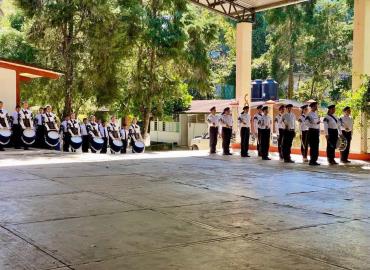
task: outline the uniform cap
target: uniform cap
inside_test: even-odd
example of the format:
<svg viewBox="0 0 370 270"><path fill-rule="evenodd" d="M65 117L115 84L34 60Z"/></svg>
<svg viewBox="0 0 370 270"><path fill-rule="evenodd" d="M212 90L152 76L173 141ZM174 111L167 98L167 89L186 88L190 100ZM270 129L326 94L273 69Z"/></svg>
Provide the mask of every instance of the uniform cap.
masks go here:
<svg viewBox="0 0 370 270"><path fill-rule="evenodd" d="M249 106L245 106L244 105L243 110L249 109Z"/></svg>
<svg viewBox="0 0 370 270"><path fill-rule="evenodd" d="M281 110L285 108L285 106L284 105L280 105L279 108L279 110Z"/></svg>
<svg viewBox="0 0 370 270"><path fill-rule="evenodd" d="M292 107L294 106L291 104L287 104L285 107L287 108Z"/></svg>
<svg viewBox="0 0 370 270"><path fill-rule="evenodd" d="M210 108L210 111L216 110L216 107L214 106Z"/></svg>
<svg viewBox="0 0 370 270"><path fill-rule="evenodd" d="M230 107L226 107L226 109L225 107L223 111L225 112L230 110Z"/></svg>
<svg viewBox="0 0 370 270"><path fill-rule="evenodd" d="M268 110L268 106L265 106L261 109L264 111Z"/></svg>
<svg viewBox="0 0 370 270"><path fill-rule="evenodd" d="M330 106L329 104L328 109L332 109L336 107L335 106L334 104L331 105Z"/></svg>
<svg viewBox="0 0 370 270"><path fill-rule="evenodd" d="M257 106L257 109L262 109L263 107L264 106L261 105Z"/></svg>
<svg viewBox="0 0 370 270"><path fill-rule="evenodd" d="M302 110L306 109L308 106L309 105L304 105L300 107Z"/></svg>
<svg viewBox="0 0 370 270"><path fill-rule="evenodd" d="M311 104L309 105L311 108L319 103L315 102L311 102L313 103L309 103Z"/></svg>

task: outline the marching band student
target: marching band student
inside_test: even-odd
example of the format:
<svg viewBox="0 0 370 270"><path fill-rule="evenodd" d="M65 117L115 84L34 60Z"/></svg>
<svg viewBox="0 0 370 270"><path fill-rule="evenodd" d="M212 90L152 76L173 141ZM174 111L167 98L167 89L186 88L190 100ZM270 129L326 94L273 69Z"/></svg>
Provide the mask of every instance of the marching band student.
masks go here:
<svg viewBox="0 0 370 270"><path fill-rule="evenodd" d="M109 140L109 145L112 145L114 140L121 140L121 138L120 134L119 129L116 122L116 117L112 115L110 123L107 125L107 129ZM111 152L113 154L115 153L112 149Z"/></svg>
<svg viewBox="0 0 370 270"><path fill-rule="evenodd" d="M21 141L22 132L22 128L20 124L21 120L21 116L20 112L21 108L20 105L17 105L14 112L12 114L12 134L13 144L15 149L20 149L22 145L22 139Z"/></svg>
<svg viewBox="0 0 370 270"><path fill-rule="evenodd" d="M257 146L258 156L261 156L260 145L260 137L261 133L259 129L259 125L258 124L262 117L262 110L263 106L262 105L258 105L260 106L257 106L257 111L255 115L253 117L253 129L254 129L253 133L255 138L256 138L257 142Z"/></svg>
<svg viewBox="0 0 370 270"><path fill-rule="evenodd" d="M63 137L63 151L65 152L69 152L71 137L71 135L68 128L68 123L70 120L70 116L66 115L68 116L65 116L63 121L61 123L60 133Z"/></svg>
<svg viewBox="0 0 370 270"><path fill-rule="evenodd" d="M305 120L308 113L308 105L304 105L302 106L301 107L301 115L298 120L300 129L301 137L300 135L301 141L301 153L303 158L303 162L308 162L307 156L308 150L308 127L306 124Z"/></svg>
<svg viewBox="0 0 370 270"><path fill-rule="evenodd" d="M209 128L209 135L210 143L209 141L210 150L210 154L216 154L217 140L219 132L219 116L216 115L216 107L212 107L210 110L210 114L208 115L207 120Z"/></svg>
<svg viewBox="0 0 370 270"><path fill-rule="evenodd" d="M323 121L324 121L324 128L325 134L327 141L327 150L326 148L328 162L330 165L334 165L338 164L335 160L335 150L337 146L338 138L341 133L341 128L340 123L337 117L334 115L336 110L335 105L329 105L328 108L327 117L326 115Z"/></svg>
<svg viewBox="0 0 370 270"><path fill-rule="evenodd" d="M284 114L285 110L285 106L283 105L282 104L279 108L279 114L275 117L275 121L274 119L276 133L278 137L277 141L278 143L278 150L280 159L282 160L284 159L283 154L282 145L285 129L284 122L283 124L282 118Z"/></svg>
<svg viewBox="0 0 370 270"><path fill-rule="evenodd" d="M48 132L51 131L55 131L59 133L59 128L57 124L57 121L56 116L52 111L52 107L51 105L47 105L46 107L45 105L45 112L43 115L44 131L45 137L48 136ZM59 151L60 149L60 143L56 144L58 145L54 147L47 146L47 143L45 142L46 147L49 148L54 149Z"/></svg>
<svg viewBox="0 0 370 270"><path fill-rule="evenodd" d="M318 106L317 102L313 102L309 105L311 109L311 110L306 117L305 122L309 129L308 132L308 144L310 148L310 160L309 165L314 166L316 166L321 165L317 162L319 154L320 132L320 122L321 124L320 118L317 113L318 107Z"/></svg>
<svg viewBox="0 0 370 270"><path fill-rule="evenodd" d="M73 136L81 136L81 129L77 119L76 118L76 114L72 112L67 123L67 128L69 140L69 146L71 145L71 140ZM72 152L76 152L76 150L72 148ZM67 152L69 151L69 147L68 150Z"/></svg>
<svg viewBox="0 0 370 270"><path fill-rule="evenodd" d="M96 118L93 114L91 117L90 115L90 120L88 124L86 125L88 134L89 134L89 140L93 138L98 137L100 138L101 136L98 124L94 121L96 121ZM92 153L96 153L96 152L90 145L91 151Z"/></svg>
<svg viewBox="0 0 370 270"><path fill-rule="evenodd" d="M4 110L4 105L2 101L0 101L0 129L9 129L10 131L9 120L8 112L5 108ZM0 143L0 151L5 151L4 148L3 144Z"/></svg>
<svg viewBox="0 0 370 270"><path fill-rule="evenodd" d="M241 145L241 157L250 157L249 152L248 154L249 149L249 145L250 129L251 121L249 113L249 106L245 106L244 105L243 110L239 116L238 120L240 129Z"/></svg>
<svg viewBox="0 0 370 270"><path fill-rule="evenodd" d="M39 111L34 120L36 128L36 144L35 142L36 147L43 148L44 148L44 133L43 118L44 108L40 107L39 110Z"/></svg>
<svg viewBox="0 0 370 270"><path fill-rule="evenodd" d="M347 106L343 110L343 114L339 119L341 127L342 133L342 134L347 141L347 145L345 149L344 150L340 152L341 156L341 162L344 163L348 163L352 162L348 160L348 159L352 137L353 125L353 120L351 116L351 108Z"/></svg>
<svg viewBox="0 0 370 270"><path fill-rule="evenodd" d="M289 104L287 105L286 106L287 112L282 116L282 120L281 120L285 128L284 131L284 135L282 143L282 149L284 161L286 163L294 163L294 162L291 158L291 149L293 140L295 136L295 131L296 119L295 115L292 111L293 104Z"/></svg>
<svg viewBox="0 0 370 270"><path fill-rule="evenodd" d="M268 106L266 106L262 108L263 115L259 121L259 127L258 127L261 134L260 137L260 145L262 160L272 160L268 157L269 153L270 141L271 133L272 121L269 115L268 114L268 110L269 110Z"/></svg>
<svg viewBox="0 0 370 270"><path fill-rule="evenodd" d="M125 154L127 151L128 142L129 138L129 130L128 130L126 122L124 122L120 131L121 138L123 145L123 146L121 150L121 154Z"/></svg>
<svg viewBox="0 0 370 270"><path fill-rule="evenodd" d="M82 139L82 152L84 153L88 153L89 147L89 135L87 129L88 119L84 117L83 122L80 126L80 130Z"/></svg>
<svg viewBox="0 0 370 270"><path fill-rule="evenodd" d="M223 141L222 143L223 151L223 155L232 155L230 152L230 144L232 135L232 131L233 121L231 111L229 107L226 107L223 112L221 116L220 121L222 128L222 137Z"/></svg>
<svg viewBox="0 0 370 270"><path fill-rule="evenodd" d="M31 110L29 110L29 105L27 101L23 101L23 107L20 111L20 121L19 123L22 129L21 132L24 133L22 132L26 129L33 129L33 115ZM28 145L23 142L24 151L25 150L29 150ZM22 137L22 134L21 135Z"/></svg>
<svg viewBox="0 0 370 270"><path fill-rule="evenodd" d="M102 120L100 126L99 124L99 129L101 136L101 137L103 140L104 141L103 146L100 152L101 154L105 154L107 153L108 143L108 139L107 122L104 120Z"/></svg>

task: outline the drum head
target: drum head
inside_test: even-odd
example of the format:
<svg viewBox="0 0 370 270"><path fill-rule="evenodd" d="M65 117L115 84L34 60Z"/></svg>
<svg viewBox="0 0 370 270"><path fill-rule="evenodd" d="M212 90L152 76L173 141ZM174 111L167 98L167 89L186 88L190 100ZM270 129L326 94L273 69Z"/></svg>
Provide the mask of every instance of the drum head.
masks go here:
<svg viewBox="0 0 370 270"><path fill-rule="evenodd" d="M135 146L140 148L144 148L145 146L144 142L140 141L136 141L135 144Z"/></svg>
<svg viewBox="0 0 370 270"><path fill-rule="evenodd" d="M113 142L112 143L118 147L122 147L123 146L123 142L122 141L117 139L118 140L113 140Z"/></svg>
<svg viewBox="0 0 370 270"><path fill-rule="evenodd" d="M0 136L5 137L6 137L6 138L11 136L11 131L8 129L0 129Z"/></svg>
<svg viewBox="0 0 370 270"><path fill-rule="evenodd" d="M35 137L35 135L36 135L34 130L30 129L27 129L23 131L23 135L26 137L31 138Z"/></svg>
<svg viewBox="0 0 370 270"><path fill-rule="evenodd" d="M103 144L104 142L104 140L102 138L96 137L92 139L94 140L93 141L98 144Z"/></svg>
<svg viewBox="0 0 370 270"><path fill-rule="evenodd" d="M71 139L72 142L78 144L82 143L82 137L78 136L72 136Z"/></svg>
<svg viewBox="0 0 370 270"><path fill-rule="evenodd" d="M48 137L55 140L59 139L59 135L58 132L54 131L49 131L48 133Z"/></svg>

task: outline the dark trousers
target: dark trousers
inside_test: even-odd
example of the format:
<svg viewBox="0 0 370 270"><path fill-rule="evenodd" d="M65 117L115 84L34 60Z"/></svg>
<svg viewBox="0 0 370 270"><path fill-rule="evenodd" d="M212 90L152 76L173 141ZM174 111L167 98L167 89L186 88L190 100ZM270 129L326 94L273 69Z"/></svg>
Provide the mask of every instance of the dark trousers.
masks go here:
<svg viewBox="0 0 370 270"><path fill-rule="evenodd" d="M210 127L209 130L209 137L210 141L209 144L210 148L210 152L211 154L216 153L217 142L218 136L218 127Z"/></svg>
<svg viewBox="0 0 370 270"><path fill-rule="evenodd" d="M270 129L260 129L260 145L261 157L264 158L268 158L270 143L270 139L271 133Z"/></svg>
<svg viewBox="0 0 370 270"><path fill-rule="evenodd" d="M128 140L126 139L127 140L122 140L123 146L121 150L121 154L123 154L127 153Z"/></svg>
<svg viewBox="0 0 370 270"><path fill-rule="evenodd" d="M65 132L63 135L63 151L65 152L69 152L69 150L71 142L71 134L69 132Z"/></svg>
<svg viewBox="0 0 370 270"><path fill-rule="evenodd" d="M285 130L283 129L279 129L279 134L277 142L278 144L278 148L279 156L282 160L283 159L283 155L282 144L284 136Z"/></svg>
<svg viewBox="0 0 370 270"><path fill-rule="evenodd" d="M295 136L295 131L293 130L284 130L284 136L282 142L282 150L284 161L290 161L291 159L291 151L293 140Z"/></svg>
<svg viewBox="0 0 370 270"><path fill-rule="evenodd" d="M319 154L320 133L320 130L318 129L309 129L308 134L308 142L310 149L310 163L314 163L317 162Z"/></svg>
<svg viewBox="0 0 370 270"><path fill-rule="evenodd" d="M89 149L89 136L87 135L83 135L82 138L82 151L83 153L87 153Z"/></svg>
<svg viewBox="0 0 370 270"><path fill-rule="evenodd" d="M229 154L230 152L230 145L232 133L232 129L230 128L223 127L222 130L222 135L223 143L222 141L223 153L225 154Z"/></svg>
<svg viewBox="0 0 370 270"><path fill-rule="evenodd" d="M14 124L12 127L12 136L13 146L18 149L22 147L23 143L21 138L22 136L22 127L18 124Z"/></svg>
<svg viewBox="0 0 370 270"><path fill-rule="evenodd" d="M301 151L303 158L307 158L308 148L308 130L306 131L302 131L301 136Z"/></svg>
<svg viewBox="0 0 370 270"><path fill-rule="evenodd" d="M257 136L257 146L258 156L262 156L261 147L261 129L258 129Z"/></svg>
<svg viewBox="0 0 370 270"><path fill-rule="evenodd" d="M327 152L327 157L328 161L334 161L335 157L335 151L338 139L338 130L336 129L329 129L328 130L327 148L326 150Z"/></svg>
<svg viewBox="0 0 370 270"><path fill-rule="evenodd" d="M44 141L44 126L40 125L37 125L36 130L36 139L35 143L36 147L41 148L45 148Z"/></svg>
<svg viewBox="0 0 370 270"><path fill-rule="evenodd" d="M241 156L244 157L248 155L249 147L249 146L250 128L246 127L242 127L240 131L241 143Z"/></svg>
<svg viewBox="0 0 370 270"><path fill-rule="evenodd" d="M107 152L108 142L108 138L106 137L101 138L104 140L103 146L101 151L99 152L102 154L106 154Z"/></svg>
<svg viewBox="0 0 370 270"><path fill-rule="evenodd" d="M342 151L340 152L341 156L341 161L348 161L349 151L350 153L350 148L352 137L352 132L342 131L342 135L346 138L347 142L347 146L344 151Z"/></svg>

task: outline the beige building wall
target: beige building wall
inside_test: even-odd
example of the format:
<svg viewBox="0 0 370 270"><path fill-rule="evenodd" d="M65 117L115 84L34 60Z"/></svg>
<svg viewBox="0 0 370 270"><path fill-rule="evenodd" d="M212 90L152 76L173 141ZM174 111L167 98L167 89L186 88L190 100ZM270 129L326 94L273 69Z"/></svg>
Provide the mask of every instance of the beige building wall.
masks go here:
<svg viewBox="0 0 370 270"><path fill-rule="evenodd" d="M0 69L0 100L4 102L4 108L8 110L9 112L10 113L14 111L16 104L16 72L12 70L1 68Z"/></svg>

